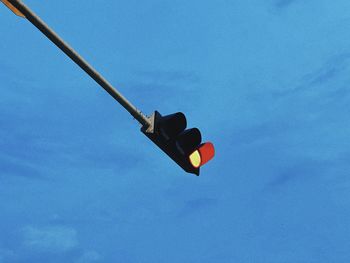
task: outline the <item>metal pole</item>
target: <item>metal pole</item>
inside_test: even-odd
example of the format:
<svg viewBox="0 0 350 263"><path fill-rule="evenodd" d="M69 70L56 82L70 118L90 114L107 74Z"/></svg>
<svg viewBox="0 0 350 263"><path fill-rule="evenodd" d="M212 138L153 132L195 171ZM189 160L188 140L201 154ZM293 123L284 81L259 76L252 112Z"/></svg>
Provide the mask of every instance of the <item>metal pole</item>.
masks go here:
<svg viewBox="0 0 350 263"><path fill-rule="evenodd" d="M15 7L36 27L48 38L69 57L81 68L92 78L104 89L116 100L138 121L142 124L144 128L148 128L151 124L151 120L140 111L132 104L119 92L100 74L86 61L71 47L63 40L47 25L32 11L23 3L19 0L7 0Z"/></svg>

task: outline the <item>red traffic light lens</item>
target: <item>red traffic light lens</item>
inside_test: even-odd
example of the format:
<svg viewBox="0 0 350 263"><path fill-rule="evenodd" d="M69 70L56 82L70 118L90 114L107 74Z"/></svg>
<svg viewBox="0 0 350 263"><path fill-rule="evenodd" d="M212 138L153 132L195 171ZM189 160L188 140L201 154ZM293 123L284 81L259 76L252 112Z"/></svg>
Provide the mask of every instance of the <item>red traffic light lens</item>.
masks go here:
<svg viewBox="0 0 350 263"><path fill-rule="evenodd" d="M207 143L201 144L199 148L195 150L191 155L190 153L189 160L193 167L198 168L203 165L209 161L214 157L215 153L214 145L212 143L208 142Z"/></svg>

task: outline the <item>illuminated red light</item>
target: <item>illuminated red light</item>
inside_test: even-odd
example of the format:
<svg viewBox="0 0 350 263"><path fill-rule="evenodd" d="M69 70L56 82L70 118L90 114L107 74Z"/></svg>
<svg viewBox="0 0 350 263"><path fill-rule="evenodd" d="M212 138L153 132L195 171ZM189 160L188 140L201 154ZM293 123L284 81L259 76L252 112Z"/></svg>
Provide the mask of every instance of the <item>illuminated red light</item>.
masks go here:
<svg viewBox="0 0 350 263"><path fill-rule="evenodd" d="M189 159L193 167L198 168L203 165L207 163L209 161L214 157L215 153L214 145L212 143L208 142L203 144L189 156Z"/></svg>

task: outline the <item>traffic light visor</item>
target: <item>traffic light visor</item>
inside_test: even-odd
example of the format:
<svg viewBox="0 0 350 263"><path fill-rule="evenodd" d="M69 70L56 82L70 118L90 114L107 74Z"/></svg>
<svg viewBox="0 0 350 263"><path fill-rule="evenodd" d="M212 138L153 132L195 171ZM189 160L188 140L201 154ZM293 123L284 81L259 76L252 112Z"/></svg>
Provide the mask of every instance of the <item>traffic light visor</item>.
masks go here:
<svg viewBox="0 0 350 263"><path fill-rule="evenodd" d="M167 140L168 140L177 136L186 129L187 123L186 118L184 114L180 112L177 112L177 113L169 115L163 116L158 115L157 119L156 120L156 128L163 137Z"/></svg>
<svg viewBox="0 0 350 263"><path fill-rule="evenodd" d="M191 155L190 153L189 159L193 167L198 168L203 165L209 161L213 158L215 154L215 150L213 144L209 142L203 144L201 144L199 148L195 150Z"/></svg>

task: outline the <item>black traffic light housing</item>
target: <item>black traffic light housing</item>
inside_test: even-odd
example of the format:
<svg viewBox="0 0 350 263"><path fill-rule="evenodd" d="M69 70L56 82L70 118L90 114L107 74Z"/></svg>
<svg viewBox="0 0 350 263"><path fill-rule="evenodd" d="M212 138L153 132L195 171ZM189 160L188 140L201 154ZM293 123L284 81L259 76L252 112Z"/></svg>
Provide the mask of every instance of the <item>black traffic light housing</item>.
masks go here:
<svg viewBox="0 0 350 263"><path fill-rule="evenodd" d="M187 172L195 174L198 176L200 171L199 167L194 167L191 163L189 157L201 144L201 140L202 140L200 131L196 128L186 129L187 123L185 115L180 112L169 115L162 116L159 112L155 111L150 118L151 122L151 126L146 129L142 126L141 131L150 139L172 159Z"/></svg>

